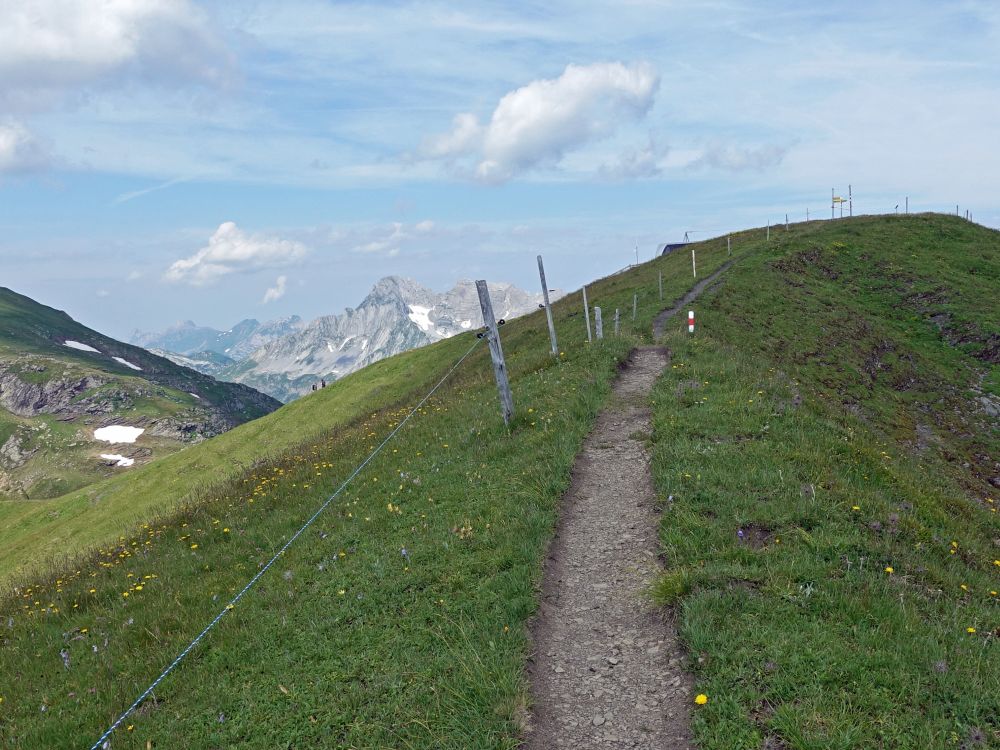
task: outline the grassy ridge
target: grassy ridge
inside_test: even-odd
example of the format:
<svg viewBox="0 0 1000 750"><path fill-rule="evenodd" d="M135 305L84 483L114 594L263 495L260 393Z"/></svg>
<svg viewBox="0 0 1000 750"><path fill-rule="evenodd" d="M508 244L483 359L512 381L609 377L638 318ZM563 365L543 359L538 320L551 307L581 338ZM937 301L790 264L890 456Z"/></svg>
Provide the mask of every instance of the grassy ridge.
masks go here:
<svg viewBox="0 0 1000 750"><path fill-rule="evenodd" d="M211 492L211 486L242 475L255 462L279 456L296 446L314 441L321 435L358 418L375 405L393 402L421 388L426 390L439 374L440 362L456 358L463 341L449 340L413 353L406 359L389 359L369 367L364 377L347 378L260 419L245 424L219 436L138 469L53 500L31 503L0 503L0 582L23 579L97 544L109 542L148 519L171 513L186 504L195 504Z"/></svg>
<svg viewBox="0 0 1000 750"><path fill-rule="evenodd" d="M363 371L334 382L330 387L288 404L276 412L146 466L58 498L30 504L0 502L0 585L16 580L25 580L53 566L65 565L81 551L114 540L139 524L219 493L211 486L238 477L259 460L277 458L298 446L316 441L329 431L355 421L370 410L419 397L443 374L445 364L456 360L469 338L460 336L375 363ZM664 273L664 295L667 302L686 290L689 259L674 254L596 283L589 291L590 303L604 306L608 336L613 332L613 312L616 306L622 310L622 332L637 336L648 335L653 317L666 302L659 301L658 274ZM536 312L522 330L522 323L513 323L506 331L525 331L505 352L513 374L525 371L547 341L544 318ZM554 315L561 340L579 346L585 331L579 292L554 303ZM699 244L704 273L708 273L726 259L725 241ZM638 320L631 321L632 294L639 294ZM575 355L572 346L565 354Z"/></svg>
<svg viewBox="0 0 1000 750"><path fill-rule="evenodd" d="M681 632L693 655L699 686L711 699L694 717L701 748L1000 748L1000 558L995 470L998 444L997 421L984 411L982 400L995 386L1000 236L966 222L941 216L860 219L798 227L749 259L700 305L698 336L672 332L673 366L656 388L654 477L666 507L662 533L669 571L657 585L659 600L679 604Z"/></svg>
<svg viewBox="0 0 1000 750"><path fill-rule="evenodd" d="M285 746L366 747L514 747L525 699L522 671L528 645L523 624L534 610L540 562L573 461L622 359L639 339L629 319L622 338L586 345L579 293L555 304L562 356L553 362L541 314L513 321L502 329L518 414L510 437L502 429L486 347L481 347L389 447L170 678L115 740L115 747ZM103 500L90 510L112 538L93 559L40 581L23 583L3 607L11 626L0 633L0 747L69 747L99 733L226 602L393 425L474 339L467 335L381 363L257 422L177 456L208 470L193 474L205 485L214 470L261 456L261 446L248 432L256 428L271 438L270 458L199 493L195 506L119 533ZM657 273L663 270L667 301L690 286L688 259L676 255L590 286L589 299L607 309L631 307L633 292L641 294L636 331L647 331L658 309ZM176 507L184 500L166 475L155 486ZM705 272L725 260L725 248L704 246ZM308 419L327 426L306 443L295 443ZM130 500L156 507L136 483ZM224 462L210 451L230 450ZM130 487L113 486L126 499Z"/></svg>

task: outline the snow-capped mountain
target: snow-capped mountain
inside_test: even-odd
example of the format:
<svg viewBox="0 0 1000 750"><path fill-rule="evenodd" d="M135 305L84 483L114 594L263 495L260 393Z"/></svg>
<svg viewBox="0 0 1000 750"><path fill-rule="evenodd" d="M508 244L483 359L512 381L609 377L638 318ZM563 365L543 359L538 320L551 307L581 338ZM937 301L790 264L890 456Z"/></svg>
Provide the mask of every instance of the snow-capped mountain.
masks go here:
<svg viewBox="0 0 1000 750"><path fill-rule="evenodd" d="M221 371L220 378L250 385L283 401L288 401L309 391L320 379L335 380L378 360L482 325L480 306L474 281L460 281L449 292L437 293L409 279L392 276L381 279L357 308L348 308L343 314L320 317L299 330L266 343L242 361ZM499 317L510 318L535 310L541 302L541 295L525 292L509 284L489 284L494 311Z"/></svg>

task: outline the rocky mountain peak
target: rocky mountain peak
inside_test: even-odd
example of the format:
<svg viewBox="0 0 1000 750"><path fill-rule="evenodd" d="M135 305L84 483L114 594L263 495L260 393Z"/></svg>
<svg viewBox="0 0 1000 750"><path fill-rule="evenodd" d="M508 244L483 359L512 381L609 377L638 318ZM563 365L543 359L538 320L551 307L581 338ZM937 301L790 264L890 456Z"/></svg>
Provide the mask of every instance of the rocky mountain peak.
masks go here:
<svg viewBox="0 0 1000 750"><path fill-rule="evenodd" d="M397 305L419 304L434 296L433 292L413 280L396 276L387 276L378 281L358 307L361 308L388 304Z"/></svg>

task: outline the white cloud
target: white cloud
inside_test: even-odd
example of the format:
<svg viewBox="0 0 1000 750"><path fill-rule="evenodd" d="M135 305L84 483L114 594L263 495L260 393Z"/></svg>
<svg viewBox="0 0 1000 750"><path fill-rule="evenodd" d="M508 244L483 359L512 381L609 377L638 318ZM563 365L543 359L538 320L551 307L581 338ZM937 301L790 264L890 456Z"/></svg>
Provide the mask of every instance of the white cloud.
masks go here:
<svg viewBox="0 0 1000 750"><path fill-rule="evenodd" d="M240 230L234 222L225 222L219 226L207 245L190 257L178 260L171 265L163 277L168 281L188 283L194 285L204 285L231 273L286 266L303 258L309 252L301 242L260 235L251 235Z"/></svg>
<svg viewBox="0 0 1000 750"><path fill-rule="evenodd" d="M0 0L0 98L22 107L47 106L60 93L95 83L115 74L167 82L193 79L215 84L227 81L232 76L233 60L211 28L204 13L186 0Z"/></svg>
<svg viewBox="0 0 1000 750"><path fill-rule="evenodd" d="M668 149L657 144L651 134L648 141L643 147L626 151L620 154L614 163L601 165L600 171L603 175L610 178L620 180L649 178L658 176L662 174L665 160L668 155Z"/></svg>
<svg viewBox="0 0 1000 750"><path fill-rule="evenodd" d="M377 230L381 236L377 236L364 242L359 242L352 247L353 252L366 253L383 253L391 257L398 255L400 248L400 244L410 236L409 232L401 222L393 222L387 235L381 230Z"/></svg>
<svg viewBox="0 0 1000 750"><path fill-rule="evenodd" d="M569 64L559 78L536 80L501 97L487 125L482 125L474 114L464 113L455 117L451 131L425 140L420 155L427 159L440 159L464 166L471 166L475 178L487 182L502 182L536 166L557 163L566 153L591 141L609 136L625 122L641 119L652 105L659 85L659 75L649 63L640 63L629 66L616 62L585 65Z"/></svg>
<svg viewBox="0 0 1000 750"><path fill-rule="evenodd" d="M285 275L279 275L276 280L275 286L267 289L264 295L262 302L264 304L281 299L285 294L286 290L287 278Z"/></svg>
<svg viewBox="0 0 1000 750"><path fill-rule="evenodd" d="M485 133L485 129L474 114L468 113L460 113L454 117L452 130L447 133L436 135L425 140L421 150L421 155L431 159L442 158L446 159L469 153L481 147Z"/></svg>
<svg viewBox="0 0 1000 750"><path fill-rule="evenodd" d="M40 168L46 165L49 159L47 149L22 123L9 118L0 120L0 173L9 172L25 172Z"/></svg>
<svg viewBox="0 0 1000 750"><path fill-rule="evenodd" d="M781 162L788 151L788 147L770 144L757 147L744 147L713 145L705 149L700 156L693 161L690 166L695 167L709 167L731 171L761 171L770 167L776 166Z"/></svg>

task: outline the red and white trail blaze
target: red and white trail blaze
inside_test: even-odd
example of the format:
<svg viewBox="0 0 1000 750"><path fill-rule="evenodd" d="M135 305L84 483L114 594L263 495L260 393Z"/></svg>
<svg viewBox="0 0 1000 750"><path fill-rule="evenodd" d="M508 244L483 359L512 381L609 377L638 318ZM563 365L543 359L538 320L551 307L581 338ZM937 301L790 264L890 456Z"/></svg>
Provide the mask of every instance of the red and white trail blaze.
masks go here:
<svg viewBox="0 0 1000 750"><path fill-rule="evenodd" d="M690 310L688 316L688 328L690 334L694 332L695 325L694 310Z"/></svg>

